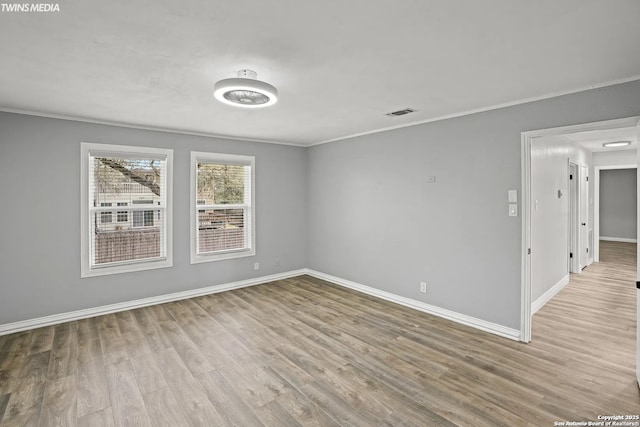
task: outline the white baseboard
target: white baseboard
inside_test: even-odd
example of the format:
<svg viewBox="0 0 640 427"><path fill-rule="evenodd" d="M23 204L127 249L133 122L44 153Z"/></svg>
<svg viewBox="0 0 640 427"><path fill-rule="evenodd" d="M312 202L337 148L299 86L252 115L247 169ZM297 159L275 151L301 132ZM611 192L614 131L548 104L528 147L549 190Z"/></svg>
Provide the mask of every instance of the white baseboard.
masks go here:
<svg viewBox="0 0 640 427"><path fill-rule="evenodd" d="M123 311L159 304L237 289L298 276L306 274L306 269L297 270L239 281L163 295L108 305L58 314L0 325L0 335L4 335L37 328L52 325Z"/></svg>
<svg viewBox="0 0 640 427"><path fill-rule="evenodd" d="M154 305L211 294L257 285L307 274L311 276L376 297L414 309L437 316L499 336L518 341L520 340L520 331L442 308L404 297L334 276L309 269L301 269L287 272L202 288L97 307L58 314L0 325L0 335L4 335L56 324Z"/></svg>
<svg viewBox="0 0 640 427"><path fill-rule="evenodd" d="M566 275L552 287L548 290L541 296L532 303L531 312L532 315L536 313L539 310L569 283L570 276Z"/></svg>
<svg viewBox="0 0 640 427"><path fill-rule="evenodd" d="M612 237L600 236L599 240L609 241L618 242L633 243L637 243L637 239L625 238Z"/></svg>
<svg viewBox="0 0 640 427"><path fill-rule="evenodd" d="M518 341L520 340L520 331L497 324L446 309L394 294L348 280L309 269L307 269L306 274L338 285L395 303L465 325L499 336Z"/></svg>

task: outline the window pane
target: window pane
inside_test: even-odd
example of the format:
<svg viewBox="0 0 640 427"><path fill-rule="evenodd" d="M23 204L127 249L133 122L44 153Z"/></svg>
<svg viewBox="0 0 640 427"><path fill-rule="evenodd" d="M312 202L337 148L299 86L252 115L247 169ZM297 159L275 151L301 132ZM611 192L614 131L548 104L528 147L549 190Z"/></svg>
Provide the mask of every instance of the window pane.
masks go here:
<svg viewBox="0 0 640 427"><path fill-rule="evenodd" d="M245 202L245 181L249 167L240 165L230 165L207 163L198 163L197 168L197 194L198 204L204 204L208 205L219 204L241 204Z"/></svg>
<svg viewBox="0 0 640 427"><path fill-rule="evenodd" d="M125 157L90 157L90 207L114 207L114 211L97 211L93 213L93 235L90 244L92 252L92 265L98 266L102 264L143 259L156 258L164 256L164 227L160 219L160 209L155 210L152 206L164 207L163 189L165 185L166 160ZM149 205L150 210L140 211L127 211L124 207L142 205Z"/></svg>
<svg viewBox="0 0 640 427"><path fill-rule="evenodd" d="M201 253L245 248L245 235L244 228L245 214L243 209L209 209L198 211L198 231L199 245L198 252Z"/></svg>
<svg viewBox="0 0 640 427"><path fill-rule="evenodd" d="M144 226L144 215L143 211L134 211L133 214L133 227L140 227Z"/></svg>
<svg viewBox="0 0 640 427"><path fill-rule="evenodd" d="M118 212L118 223L97 224L93 242L94 265L107 263L157 257L161 256L161 228L159 224L154 225L154 211L133 211L134 222L130 223L125 220L121 221L121 212ZM98 215L103 216L104 212L96 212L94 218L98 221ZM136 227L136 218L139 218L140 226Z"/></svg>
<svg viewBox="0 0 640 427"><path fill-rule="evenodd" d="M115 203L135 203L140 200L147 200L151 203L162 198L161 189L164 177L162 175L163 161L151 159L126 159L101 157L92 159L95 206L100 206L104 203Z"/></svg>
<svg viewBox="0 0 640 427"><path fill-rule="evenodd" d="M144 226L146 227L155 225L154 224L154 211L144 211Z"/></svg>
<svg viewBox="0 0 640 427"><path fill-rule="evenodd" d="M107 224L112 222L112 213L110 212L101 212L100 215L100 220L102 224Z"/></svg>

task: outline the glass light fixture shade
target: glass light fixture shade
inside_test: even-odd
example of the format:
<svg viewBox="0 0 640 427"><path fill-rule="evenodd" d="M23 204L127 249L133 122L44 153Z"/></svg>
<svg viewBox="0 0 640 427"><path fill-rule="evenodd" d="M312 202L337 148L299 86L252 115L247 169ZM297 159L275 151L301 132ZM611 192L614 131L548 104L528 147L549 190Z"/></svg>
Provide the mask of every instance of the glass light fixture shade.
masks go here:
<svg viewBox="0 0 640 427"><path fill-rule="evenodd" d="M615 141L611 142L603 143L603 147L607 148L620 147L627 146L631 144L631 141Z"/></svg>
<svg viewBox="0 0 640 427"><path fill-rule="evenodd" d="M218 81L215 85L214 92L214 97L221 102L232 106L247 108L261 108L273 105L278 101L278 93L275 87L265 82L249 78L241 78L231 78Z"/></svg>

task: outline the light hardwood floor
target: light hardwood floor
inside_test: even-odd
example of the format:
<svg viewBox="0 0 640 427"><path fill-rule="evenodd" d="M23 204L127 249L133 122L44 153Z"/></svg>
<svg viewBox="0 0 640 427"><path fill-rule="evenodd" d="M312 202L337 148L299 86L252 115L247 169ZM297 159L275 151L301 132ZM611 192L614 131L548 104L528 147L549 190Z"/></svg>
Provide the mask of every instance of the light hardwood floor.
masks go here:
<svg viewBox="0 0 640 427"><path fill-rule="evenodd" d="M532 344L517 343L370 297L306 276L228 292L58 325L0 337L0 426L207 426L386 425L447 426L552 426L555 421L597 421L597 415L640 414L640 395L635 377L635 245L602 242L602 262L589 267L534 316Z"/></svg>

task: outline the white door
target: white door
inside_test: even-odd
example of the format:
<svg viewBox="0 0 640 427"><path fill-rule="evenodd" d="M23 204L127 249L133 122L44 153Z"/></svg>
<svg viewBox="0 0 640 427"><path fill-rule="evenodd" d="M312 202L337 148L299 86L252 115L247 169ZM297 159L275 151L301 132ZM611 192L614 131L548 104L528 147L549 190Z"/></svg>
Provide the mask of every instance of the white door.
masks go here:
<svg viewBox="0 0 640 427"><path fill-rule="evenodd" d="M578 190L579 174L579 165L570 162L569 165L569 226L569 273L578 273L582 270L579 267L579 235L581 230L579 214L579 194Z"/></svg>
<svg viewBox="0 0 640 427"><path fill-rule="evenodd" d="M579 242L579 269L581 270L588 265L589 245L588 240L588 193L588 167L582 165L580 168L579 195L579 219L580 223Z"/></svg>

